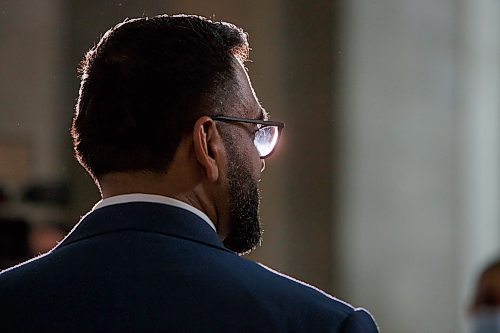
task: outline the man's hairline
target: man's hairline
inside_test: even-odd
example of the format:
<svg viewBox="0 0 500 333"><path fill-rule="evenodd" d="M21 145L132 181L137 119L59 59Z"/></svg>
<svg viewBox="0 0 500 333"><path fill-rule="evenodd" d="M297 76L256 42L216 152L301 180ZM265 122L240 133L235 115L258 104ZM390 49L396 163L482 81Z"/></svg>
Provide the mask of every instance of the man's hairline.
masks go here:
<svg viewBox="0 0 500 333"><path fill-rule="evenodd" d="M265 120L269 120L269 114L262 105L257 97L251 81L248 69L239 57L233 53L232 56L233 60L231 61L232 67L232 72L237 70L236 65L245 73L245 78L252 93L252 97L256 100L255 101L258 106L259 110L257 117L254 119ZM236 71L235 73L234 77L235 83L239 84L237 79ZM239 114L234 116L240 116L240 115L244 116L244 114ZM223 104L221 100L221 105Z"/></svg>

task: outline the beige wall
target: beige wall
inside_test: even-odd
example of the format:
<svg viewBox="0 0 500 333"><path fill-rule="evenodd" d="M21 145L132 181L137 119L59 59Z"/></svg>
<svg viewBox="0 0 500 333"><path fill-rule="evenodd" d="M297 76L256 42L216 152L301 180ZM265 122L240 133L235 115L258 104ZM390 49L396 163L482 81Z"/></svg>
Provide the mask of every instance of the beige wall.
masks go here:
<svg viewBox="0 0 500 333"><path fill-rule="evenodd" d="M17 170L0 170L0 182L15 191L17 183L25 183L34 179L45 181L52 181L60 178L65 172L62 157L63 145L60 138L62 134L64 117L59 116L64 110L61 101L61 82L64 58L61 46L63 26L61 2L55 0L46 2L30 1L4 1L0 3L0 139L6 148L0 150L0 165L4 168L13 168Z"/></svg>
<svg viewBox="0 0 500 333"><path fill-rule="evenodd" d="M500 238L498 205L499 199L499 70L499 3L490 1L432 1L392 0L381 2L357 0L348 2L345 39L344 137L345 141L342 164L341 229L337 243L340 247L341 286L347 297L372 309L385 332L464 332L468 298L477 270L499 250Z"/></svg>

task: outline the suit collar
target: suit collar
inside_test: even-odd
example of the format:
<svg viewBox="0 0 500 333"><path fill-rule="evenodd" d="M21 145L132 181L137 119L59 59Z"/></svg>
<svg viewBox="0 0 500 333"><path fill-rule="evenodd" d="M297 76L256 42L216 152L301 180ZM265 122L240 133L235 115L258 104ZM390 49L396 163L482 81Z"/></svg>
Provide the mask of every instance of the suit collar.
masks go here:
<svg viewBox="0 0 500 333"><path fill-rule="evenodd" d="M97 236L106 233L124 230L133 230L158 233L190 240L232 252L224 247L218 236L206 222L197 215L187 210L181 208L159 203L143 202L132 202L103 207L90 212L81 219L80 221L60 244L56 248L56 249L81 240Z"/></svg>
<svg viewBox="0 0 500 333"><path fill-rule="evenodd" d="M169 197L161 195L156 195L145 193L130 193L110 197L103 199L94 206L92 210L95 210L107 206L117 204L127 203L132 202L147 202L160 203L181 208L190 211L194 213L200 217L216 231L215 226L208 216L203 212L193 206L186 203L182 201Z"/></svg>

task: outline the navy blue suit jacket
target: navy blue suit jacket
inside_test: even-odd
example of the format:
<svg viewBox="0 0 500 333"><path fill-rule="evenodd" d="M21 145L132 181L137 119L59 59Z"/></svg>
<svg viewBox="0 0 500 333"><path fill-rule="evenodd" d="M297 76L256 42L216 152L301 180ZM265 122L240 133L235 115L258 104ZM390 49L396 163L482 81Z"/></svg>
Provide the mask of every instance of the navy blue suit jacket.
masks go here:
<svg viewBox="0 0 500 333"><path fill-rule="evenodd" d="M373 319L366 311L354 308L316 289L277 273L235 254L223 246L216 233L198 216L181 208L155 203L136 202L102 207L85 216L65 240L49 253L1 273L0 278L0 332L254 332L378 332Z"/></svg>

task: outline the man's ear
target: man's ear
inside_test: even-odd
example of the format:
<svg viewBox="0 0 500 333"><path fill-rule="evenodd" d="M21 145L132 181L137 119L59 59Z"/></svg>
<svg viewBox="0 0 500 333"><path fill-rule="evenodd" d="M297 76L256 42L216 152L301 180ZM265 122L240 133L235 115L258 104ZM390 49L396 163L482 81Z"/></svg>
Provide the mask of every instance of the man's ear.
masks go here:
<svg viewBox="0 0 500 333"><path fill-rule="evenodd" d="M193 129L193 142L195 154L198 162L204 170L206 178L210 181L215 182L219 179L220 169L222 167L223 155L225 151L222 139L214 121L209 116L201 116L196 122Z"/></svg>

